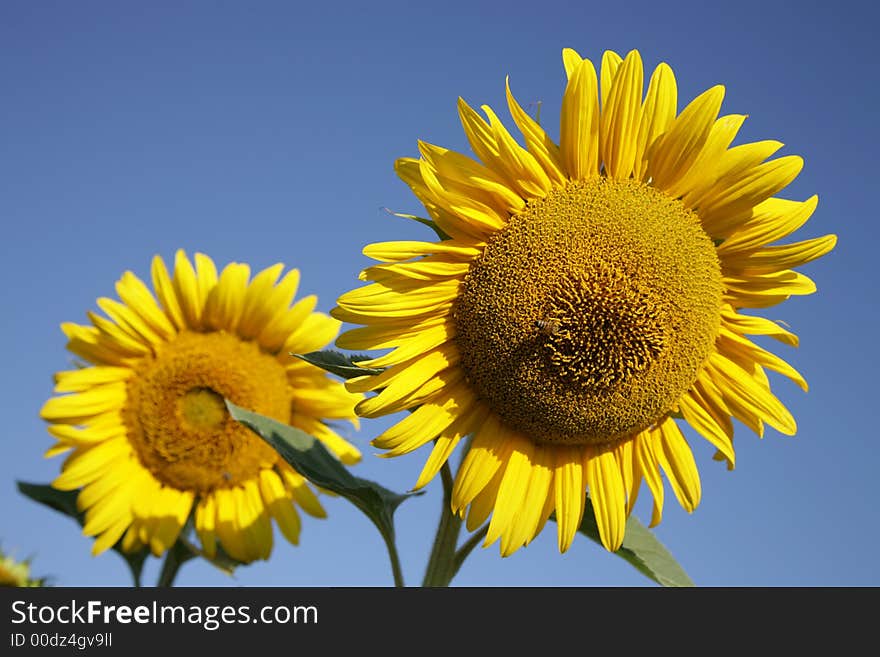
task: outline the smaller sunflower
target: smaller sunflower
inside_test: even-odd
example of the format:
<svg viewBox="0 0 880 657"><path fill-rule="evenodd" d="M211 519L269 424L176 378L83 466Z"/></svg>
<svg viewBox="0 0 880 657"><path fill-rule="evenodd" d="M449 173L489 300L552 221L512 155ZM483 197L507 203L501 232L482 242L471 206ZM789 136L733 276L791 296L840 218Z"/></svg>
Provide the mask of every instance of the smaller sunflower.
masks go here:
<svg viewBox="0 0 880 657"><path fill-rule="evenodd" d="M313 489L272 448L229 415L223 399L301 429L319 439L346 465L359 461L360 453L325 422L345 419L358 426L354 406L362 396L350 393L318 368L290 355L321 349L336 338L340 322L314 310L318 299L312 294L293 303L301 275L295 268L280 277L285 266L276 264L250 277L249 265L231 262L219 274L212 259L197 252L193 265L182 250L176 253L173 275L159 256L153 258L151 274L155 296L135 274L126 271L115 286L121 302L102 297L96 302L107 317L89 311L90 325L62 324L68 349L86 362L78 369L56 373L56 394L40 410L58 444L47 450L46 457L70 451L53 486L61 490L80 490L76 503L85 514L84 535L96 537L92 552L97 555L121 541L123 551L133 551L147 545L156 557L172 547L191 513L205 554L214 558L218 542L227 554L243 563L269 558L273 543L272 518L288 541L298 544L301 523L297 507L316 518L326 515Z"/></svg>

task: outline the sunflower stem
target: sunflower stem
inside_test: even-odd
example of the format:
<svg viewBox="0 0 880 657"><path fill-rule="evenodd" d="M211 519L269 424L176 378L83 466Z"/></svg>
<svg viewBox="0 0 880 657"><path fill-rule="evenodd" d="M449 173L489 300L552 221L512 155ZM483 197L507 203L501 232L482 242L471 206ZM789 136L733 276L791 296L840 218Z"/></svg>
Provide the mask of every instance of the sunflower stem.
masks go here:
<svg viewBox="0 0 880 657"><path fill-rule="evenodd" d="M489 525L487 523L470 537L454 554L454 564L453 576L456 574L467 557L473 550L483 539L487 534Z"/></svg>
<svg viewBox="0 0 880 657"><path fill-rule="evenodd" d="M440 471L443 488L443 505L434 542L422 585L424 587L447 587L456 573L460 564L456 565L456 546L462 523L462 519L452 512L451 504L453 480L448 463L444 463Z"/></svg>
<svg viewBox="0 0 880 657"><path fill-rule="evenodd" d="M177 541L166 553L156 586L159 587L172 587L175 579L182 565L194 556L182 542Z"/></svg>
<svg viewBox="0 0 880 657"><path fill-rule="evenodd" d="M395 587L400 588L404 587L405 585L398 554L393 535L389 535L382 531L382 535L385 541L391 564L393 578Z"/></svg>

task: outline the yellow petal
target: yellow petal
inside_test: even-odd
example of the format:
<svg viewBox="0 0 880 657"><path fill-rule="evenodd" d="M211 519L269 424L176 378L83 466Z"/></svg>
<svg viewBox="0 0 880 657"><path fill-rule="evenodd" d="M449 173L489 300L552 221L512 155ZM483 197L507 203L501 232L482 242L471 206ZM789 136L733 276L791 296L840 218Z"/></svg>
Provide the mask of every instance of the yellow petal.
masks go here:
<svg viewBox="0 0 880 657"><path fill-rule="evenodd" d="M742 335L766 335L782 342L787 345L797 347L799 343L798 337L793 333L785 329L777 322L761 317L738 314L730 305L724 305L721 313L722 325Z"/></svg>
<svg viewBox="0 0 880 657"><path fill-rule="evenodd" d="M510 188L504 179L484 165L464 155L423 141L419 141L420 153L436 172L437 176L450 182L453 188L473 195L485 203L503 212L515 213L521 210L525 204L522 198Z"/></svg>
<svg viewBox="0 0 880 657"><path fill-rule="evenodd" d="M407 278L425 281L435 281L449 278L465 276L471 263L451 261L439 256L429 256L413 262L395 263L370 266L359 274L359 280L380 282L392 278Z"/></svg>
<svg viewBox="0 0 880 657"><path fill-rule="evenodd" d="M199 294L199 304L201 308L204 308L205 303L211 291L216 285L218 281L216 266L210 257L202 253L196 252L194 256L197 283Z"/></svg>
<svg viewBox="0 0 880 657"><path fill-rule="evenodd" d="M637 153L638 135L642 100L643 80L643 66L638 51L632 49L617 71L611 88L603 102L600 133L601 156L608 176L617 179L628 179L632 173Z"/></svg>
<svg viewBox="0 0 880 657"><path fill-rule="evenodd" d="M705 143L688 171L676 182L666 190L673 197L689 197L694 194L699 197L716 182L717 164L721 159L746 119L746 115L727 115L719 118L714 122Z"/></svg>
<svg viewBox="0 0 880 657"><path fill-rule="evenodd" d="M363 255L382 262L399 262L426 255L441 254L464 261L469 261L479 256L482 252L482 245L452 240L448 240L440 243L412 241L395 241L374 243L363 248Z"/></svg>
<svg viewBox="0 0 880 657"><path fill-rule="evenodd" d="M738 254L730 255L723 260L723 268L727 271L743 272L749 274L769 273L800 266L827 254L835 247L837 240L836 234L823 236L795 243L767 247L744 254Z"/></svg>
<svg viewBox="0 0 880 657"><path fill-rule="evenodd" d="M92 555L97 556L116 544L131 525L131 517L126 515L119 515L110 526L107 527L94 543L92 549Z"/></svg>
<svg viewBox="0 0 880 657"><path fill-rule="evenodd" d="M569 79L563 98L560 121L560 151L562 163L570 179L577 180L588 179L599 174L599 113L596 74L592 62L584 59Z"/></svg>
<svg viewBox="0 0 880 657"><path fill-rule="evenodd" d="M601 64L601 101L603 112L616 75L623 61L623 60L616 52L608 50L604 52Z"/></svg>
<svg viewBox="0 0 880 657"><path fill-rule="evenodd" d="M528 485L519 508L506 535L502 539L502 554L509 554L523 545L527 545L537 534L538 530L548 498L552 499L554 495L552 489L554 460L551 454L553 449L540 445L535 445L531 460Z"/></svg>
<svg viewBox="0 0 880 657"><path fill-rule="evenodd" d="M709 374L717 384L726 400L735 402L750 410L783 434L792 435L796 434L796 422L789 412L770 391L759 384L738 365L718 353L710 355L706 365Z"/></svg>
<svg viewBox="0 0 880 657"><path fill-rule="evenodd" d="M722 235L728 231L728 226L735 225L735 218L740 216L745 212L747 218L753 207L770 197L785 187L796 178L803 166L803 159L798 156L784 156L751 168L735 178L727 179L723 185L717 185L715 192L709 194L700 201L699 213L706 229L713 235Z"/></svg>
<svg viewBox="0 0 880 657"><path fill-rule="evenodd" d="M414 387L420 385L430 377L456 363L459 357L458 346L450 341L427 351L419 353L409 360L388 369L377 375L359 377L346 381L345 386L349 392L366 392L376 390L381 388L386 390L396 385Z"/></svg>
<svg viewBox="0 0 880 657"><path fill-rule="evenodd" d="M504 473L498 491L492 516L485 541L486 545L494 543L504 533L505 539L509 537L511 525L524 502L524 498L528 487L532 466L532 458L534 451L533 442L519 435L512 434L509 438L511 442L511 453L504 468ZM501 555L508 556L520 545L513 545L507 540L502 542Z"/></svg>
<svg viewBox="0 0 880 657"><path fill-rule="evenodd" d="M654 527L661 521L664 502L664 489L658 463L657 452L660 446L654 447L661 438L658 430L652 428L641 432L634 439L634 453L636 460L654 499L652 518L649 526Z"/></svg>
<svg viewBox="0 0 880 657"><path fill-rule="evenodd" d="M719 422L713 414L710 406L697 389L693 389L679 399L679 409L685 421L721 452L731 464L735 464L735 454L732 442L733 429L729 423Z"/></svg>
<svg viewBox="0 0 880 657"><path fill-rule="evenodd" d="M401 411L434 400L436 396L445 390L455 386L464 379L463 371L454 365L428 378L424 383L415 387L402 384L394 384L383 390L378 395L359 401L355 408L357 414L363 417L372 418Z"/></svg>
<svg viewBox="0 0 880 657"><path fill-rule="evenodd" d="M648 154L655 140L667 131L675 117L677 110L677 88L673 70L665 63L661 63L655 69L650 80L644 104L641 111L633 173L636 179L644 181L646 177Z"/></svg>
<svg viewBox="0 0 880 657"><path fill-rule="evenodd" d="M568 48L564 48L562 52L564 68L566 73L566 77L569 79L580 65L583 59L574 49Z"/></svg>
<svg viewBox="0 0 880 657"><path fill-rule="evenodd" d="M509 431L502 426L494 412L488 416L483 424L477 428L471 445L458 471L453 488L452 501L453 512L459 513L472 502L479 492L485 488L502 465L506 463L511 453L512 443L508 438Z"/></svg>
<svg viewBox="0 0 880 657"><path fill-rule="evenodd" d="M290 325L290 319L291 303L292 303L300 281L300 272L296 269L290 269L270 292L264 301L268 318L257 339L260 345L268 351L273 352L281 348L288 336L298 325Z"/></svg>
<svg viewBox="0 0 880 657"><path fill-rule="evenodd" d="M202 496L196 507L194 520L195 528L197 534L203 550L208 558L212 559L216 557L216 545L217 541L215 529L216 523L216 510L213 493Z"/></svg>
<svg viewBox="0 0 880 657"><path fill-rule="evenodd" d="M252 339L259 335L273 317L278 308L269 303L272 291L284 267L282 263L277 263L256 274L247 288L237 330L238 334L245 339Z"/></svg>
<svg viewBox="0 0 880 657"><path fill-rule="evenodd" d="M561 553L568 550L580 526L583 516L586 493L586 481L584 477L584 449L580 447L559 446L553 450L556 457L554 467L554 494L556 502L556 509L558 548Z"/></svg>
<svg viewBox="0 0 880 657"><path fill-rule="evenodd" d="M340 335L336 342L336 346L343 349L353 350L362 349L383 349L407 344L411 341L416 340L425 333L443 325L451 338L454 333L454 323L447 317L433 317L421 322L415 323L407 319L385 321L369 326L349 330Z"/></svg>
<svg viewBox="0 0 880 657"><path fill-rule="evenodd" d="M280 463L277 467L288 490L295 501L306 513L315 518L326 518L327 514L324 508L304 477L294 470L287 463Z"/></svg>
<svg viewBox="0 0 880 657"><path fill-rule="evenodd" d="M298 546L301 521L292 501L288 496L280 478L273 470L263 469L260 473L260 489L263 500L268 511L275 520L280 530L287 540Z"/></svg>
<svg viewBox="0 0 880 657"><path fill-rule="evenodd" d="M139 463L133 460L126 460L120 459L115 463L115 467L106 469L101 476L82 488L77 496L77 507L80 511L84 511L100 503L104 498L112 497L113 492L126 483L136 483L142 469Z"/></svg>
<svg viewBox="0 0 880 657"><path fill-rule="evenodd" d="M59 423L80 424L99 414L120 409L127 402L127 389L124 383L120 382L93 386L81 392L51 398L45 402L40 412L40 417L48 422Z"/></svg>
<svg viewBox="0 0 880 657"><path fill-rule="evenodd" d="M693 512L699 504L701 496L701 487L699 475L690 447L673 419L668 418L660 425L662 451L658 454L661 465L668 477L674 493L681 506L689 513Z"/></svg>
<svg viewBox="0 0 880 657"><path fill-rule="evenodd" d="M211 290L206 299L203 317L206 328L223 329L233 332L237 327L242 310L251 268L247 264L235 263L229 263L221 272L218 283Z"/></svg>
<svg viewBox="0 0 880 657"><path fill-rule="evenodd" d="M740 362L741 366L745 362L753 362L785 376L801 387L804 391L808 391L808 384L802 375L793 367L777 356L759 347L752 342L727 328L722 325L718 339L717 347L720 352L732 360Z"/></svg>
<svg viewBox="0 0 880 657"><path fill-rule="evenodd" d="M71 352L89 362L100 365L125 365L137 359L120 352L119 347L112 342L102 338L100 333L95 327L78 325L70 322L61 323L61 328L68 340L66 347Z"/></svg>
<svg viewBox="0 0 880 657"><path fill-rule="evenodd" d="M244 483L244 489L247 503L250 507L253 519L248 528L257 547L255 551L257 559L269 559L273 545L273 537L271 520L263 501L257 480L252 479Z"/></svg>
<svg viewBox="0 0 880 657"><path fill-rule="evenodd" d="M176 332L174 327L158 305L156 300L145 284L135 275L127 270L116 284L116 291L123 303L139 315L152 329L156 333L166 340L172 338Z"/></svg>
<svg viewBox="0 0 880 657"><path fill-rule="evenodd" d="M590 498L603 545L610 551L616 551L620 546L624 538L626 521L626 496L619 466L613 452L609 450L589 450L584 461L585 480L590 492Z"/></svg>
<svg viewBox="0 0 880 657"><path fill-rule="evenodd" d="M461 240L467 242L480 242L479 230L464 219L451 212L445 206L441 206L423 178L422 166L424 161L411 158L400 158L395 163L395 171L398 175L411 189L414 194L423 204L431 217L440 229L454 240ZM440 184L434 179L433 183L435 188Z"/></svg>
<svg viewBox="0 0 880 657"><path fill-rule="evenodd" d="M515 189L525 198L539 198L544 196L552 186L549 178L534 156L520 146L515 141L492 110L485 104L482 108L489 118L490 126L499 150L500 163L503 163L505 173L508 178L514 181Z"/></svg>
<svg viewBox="0 0 880 657"><path fill-rule="evenodd" d="M199 284L194 267L189 260L183 250L177 250L175 260L173 286L185 322L188 327L197 329L201 327L201 319L203 304L199 288Z"/></svg>
<svg viewBox="0 0 880 657"><path fill-rule="evenodd" d="M300 325L288 338L285 342L282 351L286 353L295 353L304 354L322 349L333 342L338 333L341 322L322 313L312 313L303 320Z"/></svg>
<svg viewBox="0 0 880 657"><path fill-rule="evenodd" d="M346 465L352 465L360 461L361 455L359 450L316 417L295 412L291 421L292 426L299 428L318 439L324 445ZM328 417L322 414L321 417ZM296 400L294 404L296 408Z"/></svg>
<svg viewBox="0 0 880 657"><path fill-rule="evenodd" d="M152 260L151 273L153 285L156 295L164 310L167 317L177 329L182 329L187 327L175 289L164 262L160 256L156 255Z"/></svg>
<svg viewBox="0 0 880 657"><path fill-rule="evenodd" d="M799 202L776 198L770 198L754 207L749 218L740 224L732 234L717 247L719 257L723 262L731 254L748 252L787 236L802 226L814 212L818 202L818 197L814 195L805 201Z"/></svg>
<svg viewBox="0 0 880 657"><path fill-rule="evenodd" d="M473 532L483 524L487 520L494 509L500 484L502 480L504 472L504 468L499 468L487 485L478 493L469 506L467 510L467 515L465 523L466 528L469 532ZM484 540L483 547L489 547L489 542Z"/></svg>
<svg viewBox="0 0 880 657"><path fill-rule="evenodd" d="M283 357L290 353L305 353L291 349L285 349L285 343L291 339L293 333L299 330L306 321L312 314L317 304L317 296L309 295L299 300L290 308L277 315L264 328L259 337L260 344L269 351L280 351L279 356ZM323 322L326 330L327 321Z"/></svg>
<svg viewBox="0 0 880 657"><path fill-rule="evenodd" d="M416 309L436 307L456 299L462 283L458 280L442 281L427 286L423 281L404 280L386 281L368 284L345 293L338 298L337 303L339 307L352 312L376 312L386 305L394 309Z"/></svg>
<svg viewBox="0 0 880 657"><path fill-rule="evenodd" d="M757 308L769 307L787 299L792 295L805 295L814 293L816 289L815 283L808 277L798 272L790 270L752 276L745 274L738 276L724 275L722 281L725 288L724 301L736 307Z"/></svg>
<svg viewBox="0 0 880 657"><path fill-rule="evenodd" d="M87 367L75 370L58 372L54 375L55 384L55 392L59 393L76 392L81 392L103 384L124 382L134 374L132 369L124 367L101 366Z"/></svg>
<svg viewBox="0 0 880 657"><path fill-rule="evenodd" d="M127 306L106 297L102 297L97 300L98 305L116 325L136 342L145 345L158 345L164 343L167 338L155 332L149 324L137 313Z"/></svg>
<svg viewBox="0 0 880 657"><path fill-rule="evenodd" d="M116 351L130 357L140 357L151 354L151 348L145 340L135 333L127 331L121 326L93 312L89 311L87 315L99 332L98 341L109 346Z"/></svg>
<svg viewBox="0 0 880 657"><path fill-rule="evenodd" d="M448 459L462 438L471 433L484 422L490 410L483 404L473 403L466 413L457 413L456 417L451 424L440 432L436 439L435 444L415 484L414 489L418 490L429 483Z"/></svg>
<svg viewBox="0 0 880 657"><path fill-rule="evenodd" d="M638 494L641 482L642 474L634 455L634 447L633 440L623 440L613 451L621 474L626 502L626 516L629 516L635 504Z"/></svg>
<svg viewBox="0 0 880 657"><path fill-rule="evenodd" d="M422 405L405 418L384 432L371 442L374 446L389 450L388 456L395 456L412 451L444 432L460 419L457 425L460 432L467 433L472 430L476 423L470 417L474 404L474 397L463 384L442 393L430 402Z"/></svg>
<svg viewBox="0 0 880 657"><path fill-rule="evenodd" d="M458 220L458 229L474 239L485 240L499 230L504 227L509 217L508 213L495 208L483 202L468 190L456 186L450 180L439 177L431 165L425 160L419 160L420 173L426 189L434 203Z"/></svg>
<svg viewBox="0 0 880 657"><path fill-rule="evenodd" d="M363 361L357 361L357 365L364 367L374 367L379 368L403 363L418 355L439 347L450 341L454 336L454 324L450 322L445 322L426 329L406 340L396 340L397 348L385 355L380 357ZM374 346L366 348L379 348Z"/></svg>
<svg viewBox="0 0 880 657"><path fill-rule="evenodd" d="M510 89L509 78L506 78L506 92L509 110L513 119L523 135L528 150L542 167L545 173L552 183L560 185L565 183L564 169L559 148L534 119L526 113L514 98Z"/></svg>
<svg viewBox="0 0 880 657"><path fill-rule="evenodd" d="M717 85L704 92L692 101L672 123L667 132L655 141L648 155L647 175L652 179L652 185L660 189L667 189L687 173L699 154L709 135L718 113L724 96L724 86Z"/></svg>
<svg viewBox="0 0 880 657"><path fill-rule="evenodd" d="M214 491L217 509L216 526L216 534L224 551L232 557L243 562L249 561L247 547L237 525L237 497L234 489L218 489Z"/></svg>

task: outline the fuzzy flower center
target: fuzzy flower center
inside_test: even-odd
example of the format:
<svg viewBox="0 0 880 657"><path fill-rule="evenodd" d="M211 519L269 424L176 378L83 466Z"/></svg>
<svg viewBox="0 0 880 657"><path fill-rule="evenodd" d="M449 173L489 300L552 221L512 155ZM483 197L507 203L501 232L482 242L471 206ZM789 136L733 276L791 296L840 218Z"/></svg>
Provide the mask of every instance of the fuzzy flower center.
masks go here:
<svg viewBox="0 0 880 657"><path fill-rule="evenodd" d="M141 462L160 481L177 489L203 493L219 488L235 486L259 474L261 469L271 467L277 459L275 451L249 430L232 419L225 406L224 397L243 407L285 422L290 422L292 393L284 367L275 357L264 352L255 344L223 331L209 333L184 332L172 341L163 345L155 357L144 359L129 383L128 400L124 413L129 437Z"/></svg>
<svg viewBox="0 0 880 657"><path fill-rule="evenodd" d="M712 348L719 329L722 287L720 267L713 242L702 229L697 215L680 202L641 182L600 177L554 190L546 198L533 201L489 242L483 254L472 264L454 310L462 366L471 385L507 425L539 443L574 444L608 444L641 431L668 414L692 384Z"/></svg>

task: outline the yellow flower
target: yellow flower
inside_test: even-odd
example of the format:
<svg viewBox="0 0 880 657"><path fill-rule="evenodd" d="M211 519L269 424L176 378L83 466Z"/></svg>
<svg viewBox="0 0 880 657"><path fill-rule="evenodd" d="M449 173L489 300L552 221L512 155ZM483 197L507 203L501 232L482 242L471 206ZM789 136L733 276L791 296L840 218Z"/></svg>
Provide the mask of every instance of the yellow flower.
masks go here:
<svg viewBox="0 0 880 657"><path fill-rule="evenodd" d="M229 416L223 399L297 427L317 437L345 463L356 463L361 454L325 423L323 419L345 419L357 423L353 408L360 396L351 394L317 368L289 355L321 349L336 337L340 322L314 310L317 297L306 296L291 306L301 277L297 269L290 270L279 280L284 265L276 264L251 277L247 264L231 263L218 275L213 260L197 252L193 265L182 250L177 252L172 276L159 256L152 259L152 280L156 296L131 272L125 272L115 286L121 302L102 297L97 303L106 316L89 312L90 325L62 324L69 350L91 365L55 375L57 395L46 402L41 412L58 443L47 452L47 457L73 449L52 486L62 490L80 489L77 506L85 513L84 534L97 537L92 550L97 555L121 541L126 552L148 545L157 557L173 545L191 513L205 553L213 558L218 540L225 553L243 562L269 558L273 542L272 517L289 542L298 543L301 522L294 503L311 516L325 517L324 510L304 479L279 458L273 449Z"/></svg>
<svg viewBox="0 0 880 657"><path fill-rule="evenodd" d="M32 580L30 574L30 568L28 562L18 562L12 556L7 555L0 551L0 587L38 587L43 585L42 580Z"/></svg>
<svg viewBox="0 0 880 657"><path fill-rule="evenodd" d="M837 238L831 235L792 244L767 246L802 226L816 207L816 196L802 202L773 197L800 173L802 158L792 155L766 161L783 144L765 141L730 147L745 115L718 116L725 87L713 86L677 113L677 88L671 68L662 63L653 71L643 100L643 68L639 52L604 54L598 77L592 63L567 48L562 57L568 80L562 102L559 145L520 107L507 86L507 104L526 146L519 145L488 106L482 106L488 121L461 99L458 108L465 133L479 160L420 141L420 159L398 159L395 168L449 239L436 242L397 241L368 245L363 253L380 262L361 273L368 285L344 294L331 314L341 320L366 326L345 332L336 343L344 349L395 349L362 365L387 368L383 373L349 380L351 392L379 391L355 407L360 416L373 417L418 407L373 442L391 457L407 453L436 438L416 487L427 484L465 436L474 436L454 483L452 505L473 531L490 517L486 545L500 539L501 554L508 555L535 538L555 510L560 551L569 547L582 519L587 488L605 548L616 551L643 479L654 496L653 525L660 521L664 499L663 470L679 503L690 513L701 500L700 480L691 450L675 419L680 417L717 448L718 457L734 464L732 417L762 435L765 423L786 434L795 434L795 419L771 392L765 369L781 373L806 389L806 382L790 365L744 336L761 334L795 346L798 338L774 322L740 310L769 307L795 295L815 292L814 282L791 269L831 251Z"/></svg>

